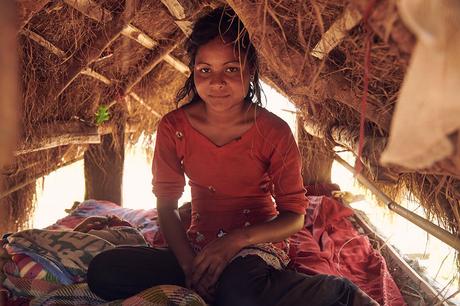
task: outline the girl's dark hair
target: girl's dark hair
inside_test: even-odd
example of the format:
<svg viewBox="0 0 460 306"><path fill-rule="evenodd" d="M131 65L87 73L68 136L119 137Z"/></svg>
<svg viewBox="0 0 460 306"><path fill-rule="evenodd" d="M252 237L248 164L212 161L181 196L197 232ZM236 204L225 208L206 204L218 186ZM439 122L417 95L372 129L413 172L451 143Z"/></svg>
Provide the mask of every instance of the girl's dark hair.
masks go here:
<svg viewBox="0 0 460 306"><path fill-rule="evenodd" d="M241 54L245 54L250 71L253 77L250 83L248 93L244 99L262 107L261 96L261 86L259 80L258 58L254 47L249 39L249 35L243 24L233 10L227 6L215 9L199 19L195 24L192 32L186 44L186 49L190 59L189 66L191 73L184 85L178 92L176 96L176 102L178 103L186 97L190 97L190 103L200 100L195 86L193 74L196 55L199 47L209 42L219 36L225 38L226 41L232 41Z"/></svg>

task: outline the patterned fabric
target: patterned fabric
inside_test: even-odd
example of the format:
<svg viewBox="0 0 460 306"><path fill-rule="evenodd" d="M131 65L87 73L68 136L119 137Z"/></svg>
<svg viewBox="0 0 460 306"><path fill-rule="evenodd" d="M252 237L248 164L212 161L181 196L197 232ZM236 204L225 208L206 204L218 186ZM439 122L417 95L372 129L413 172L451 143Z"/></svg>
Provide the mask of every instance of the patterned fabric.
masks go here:
<svg viewBox="0 0 460 306"><path fill-rule="evenodd" d="M45 280L20 278L11 274L5 270L6 279L3 284L12 294L16 296L27 297L37 297L42 296L62 287L62 284L53 283Z"/></svg>
<svg viewBox="0 0 460 306"><path fill-rule="evenodd" d="M89 263L95 255L105 250L113 248L113 244L96 236L84 233L76 232L57 231L33 229L19 232L7 237L8 243L5 247L10 254L25 254L30 255L34 259L39 257L44 260L48 267L55 267L66 275L70 274L71 281L76 282L80 282L85 279L87 268ZM60 277L59 273L54 276Z"/></svg>
<svg viewBox="0 0 460 306"><path fill-rule="evenodd" d="M13 246L8 246L8 251L15 255L14 251L24 255L31 257L34 261L42 266L44 270L51 274L53 278L57 279L58 282L65 285L74 283L74 279L70 273L66 270L61 268L54 263L43 257L33 251L28 251L20 250ZM19 276L19 268L11 261L17 271L16 276ZM7 265L4 266L7 267Z"/></svg>
<svg viewBox="0 0 460 306"><path fill-rule="evenodd" d="M51 274L44 269L42 265L39 264L35 261L29 256L22 254L16 254L12 256L12 260L9 262L15 265L17 269L17 276L22 278L33 279L40 279L56 283L59 281Z"/></svg>
<svg viewBox="0 0 460 306"><path fill-rule="evenodd" d="M245 257L249 255L255 255L259 257L265 261L269 265L278 270L283 269L287 267L290 261L289 256L283 250L271 243L262 243L246 247L239 252L231 261L239 257Z"/></svg>
<svg viewBox="0 0 460 306"><path fill-rule="evenodd" d="M2 273L4 265L9 261L11 260L11 257L4 248L4 242L1 238L0 241L0 299L2 293L1 293L4 289L2 285L5 278L5 277L4 273Z"/></svg>
<svg viewBox="0 0 460 306"><path fill-rule="evenodd" d="M67 287L62 285L71 285L85 280L88 265L94 256L101 252L112 248L116 245L133 245L148 246L140 232L131 227L122 226L108 229L91 231L91 233L85 233L66 231L38 230L38 229L22 231L9 236L4 249L13 257L2 267L6 278L3 282L3 286L18 296L33 297L38 297L49 294L54 290Z"/></svg>
<svg viewBox="0 0 460 306"><path fill-rule="evenodd" d="M62 287L48 294L32 300L30 303L30 306L41 306L64 305L101 305L107 301L101 299L91 292L86 283L81 283Z"/></svg>
<svg viewBox="0 0 460 306"><path fill-rule="evenodd" d="M191 290L183 287L172 285L160 285L147 289L132 297L125 300L117 300L103 305L108 306L130 306L134 305L157 306L168 306L172 305L177 306L206 306L206 304L200 296Z"/></svg>
<svg viewBox="0 0 460 306"><path fill-rule="evenodd" d="M124 245L143 246L147 246L149 245L144 238L140 232L136 229L132 227L124 226L116 226L118 227L113 227L105 229L97 230L89 230L88 234L94 235L107 241L115 245Z"/></svg>

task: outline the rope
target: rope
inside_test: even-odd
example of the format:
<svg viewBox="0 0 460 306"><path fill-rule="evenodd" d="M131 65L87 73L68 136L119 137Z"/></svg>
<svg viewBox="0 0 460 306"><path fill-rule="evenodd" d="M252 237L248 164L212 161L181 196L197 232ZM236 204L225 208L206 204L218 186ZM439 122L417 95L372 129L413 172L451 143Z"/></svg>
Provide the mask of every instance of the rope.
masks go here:
<svg viewBox="0 0 460 306"><path fill-rule="evenodd" d="M363 17L363 21L364 27L366 31L365 45L364 66L363 91L362 100L361 98L360 125L359 139L358 150L358 157L355 164L355 176L361 172L363 167L362 160L362 152L364 143L364 139L366 112L368 92L369 76L370 55L371 51L371 45L372 31L370 28L368 21L373 9L375 4L375 0L369 2L367 6Z"/></svg>

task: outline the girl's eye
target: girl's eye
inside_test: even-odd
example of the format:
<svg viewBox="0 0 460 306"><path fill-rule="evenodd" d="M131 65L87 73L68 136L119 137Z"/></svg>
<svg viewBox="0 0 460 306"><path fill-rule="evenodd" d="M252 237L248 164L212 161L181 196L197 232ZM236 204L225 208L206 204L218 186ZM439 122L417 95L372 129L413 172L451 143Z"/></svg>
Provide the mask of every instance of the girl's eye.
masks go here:
<svg viewBox="0 0 460 306"><path fill-rule="evenodd" d="M239 72L240 68L239 70L239 67L228 67L226 70L226 72L235 73L235 72Z"/></svg>
<svg viewBox="0 0 460 306"><path fill-rule="evenodd" d="M210 68L205 67L197 69L202 73L209 73L210 72Z"/></svg>

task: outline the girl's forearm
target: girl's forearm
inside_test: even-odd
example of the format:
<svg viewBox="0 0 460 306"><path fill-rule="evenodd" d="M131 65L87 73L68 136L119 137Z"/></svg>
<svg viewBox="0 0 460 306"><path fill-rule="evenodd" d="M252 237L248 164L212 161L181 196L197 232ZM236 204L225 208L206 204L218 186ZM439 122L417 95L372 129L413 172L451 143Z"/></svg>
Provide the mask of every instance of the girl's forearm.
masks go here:
<svg viewBox="0 0 460 306"><path fill-rule="evenodd" d="M304 224L304 215L302 215L290 212L280 212L277 217L265 223L258 224L239 229L231 233L237 237L241 247L245 247L250 245L267 242L278 242L287 238L301 229Z"/></svg>
<svg viewBox="0 0 460 306"><path fill-rule="evenodd" d="M169 247L175 255L179 263L184 271L190 269L193 259L195 255L190 245L185 231L181 222L177 208L177 201L175 205L169 203L165 203L159 200L157 204L157 208L160 225L162 233Z"/></svg>

